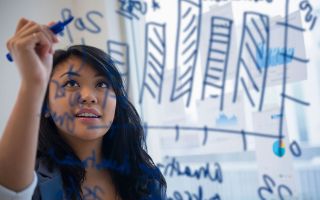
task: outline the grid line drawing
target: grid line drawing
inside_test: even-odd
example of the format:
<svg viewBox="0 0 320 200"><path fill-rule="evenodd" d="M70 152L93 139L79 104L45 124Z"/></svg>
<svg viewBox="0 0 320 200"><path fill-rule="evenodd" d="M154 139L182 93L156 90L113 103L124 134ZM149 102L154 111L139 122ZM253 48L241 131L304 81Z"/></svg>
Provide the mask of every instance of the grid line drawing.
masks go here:
<svg viewBox="0 0 320 200"><path fill-rule="evenodd" d="M282 55L284 60L283 66L282 83L282 91L280 95L281 97L281 102L280 111L279 115L283 116L285 112L285 108L286 100L290 100L293 102L303 106L309 106L310 104L295 97L289 96L286 92L288 63L287 60L292 59L296 61L296 62L305 63L309 62L309 59L301 58L298 56L289 55L288 50L289 38L288 40L289 34L289 30L293 31L304 32L306 30L302 27L297 26L294 24L289 23L289 4L290 0L286 0L285 2L285 6L284 21L282 22L277 22L278 25L283 26L284 29L283 42L284 51ZM284 120L282 116L280 119L279 117L279 122L278 135L280 143L281 143L283 136L283 130L284 124L283 126ZM279 144L279 149L281 148Z"/></svg>

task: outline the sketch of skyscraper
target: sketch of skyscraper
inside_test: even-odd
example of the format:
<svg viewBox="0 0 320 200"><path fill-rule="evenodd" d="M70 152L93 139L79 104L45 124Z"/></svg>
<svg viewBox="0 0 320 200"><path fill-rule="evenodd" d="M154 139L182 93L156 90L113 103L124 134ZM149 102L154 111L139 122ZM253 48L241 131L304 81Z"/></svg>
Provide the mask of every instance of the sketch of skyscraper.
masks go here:
<svg viewBox="0 0 320 200"><path fill-rule="evenodd" d="M264 66L268 66L269 48L269 40L270 36L269 27L269 16L254 12L245 12L244 17L241 42L240 49L237 66L235 84L233 98L234 104L237 100L237 97L240 83L243 88L246 95L252 107L256 106L258 99L259 101L259 110L262 110L263 103L267 77L268 67L261 68L257 60L259 59ZM253 75L256 71L262 79ZM261 48L261 44L263 44L264 48ZM250 90L251 87L254 90Z"/></svg>
<svg viewBox="0 0 320 200"><path fill-rule="evenodd" d="M142 87L140 95L140 99L139 102L141 103L143 99L145 88L148 92L152 98L156 99L159 104L161 103L161 99L163 83L163 79L166 57L166 45L165 24L160 24L151 22L146 24L145 32L145 62L143 80Z"/></svg>
<svg viewBox="0 0 320 200"><path fill-rule="evenodd" d="M202 7L201 0L178 0L178 20L177 33L175 55L174 78L170 101L174 101L186 95L187 97L187 106L189 106L190 100L192 95L192 91L193 81L197 58L198 54L199 38L201 26L201 17Z"/></svg>
<svg viewBox="0 0 320 200"><path fill-rule="evenodd" d="M209 95L212 98L220 98L220 110L223 110L223 106L225 86L229 54L230 50L231 33L232 25L233 21L229 19L221 17L213 16L211 19L211 26L209 44L206 65L205 74L203 83L202 94L202 99Z"/></svg>
<svg viewBox="0 0 320 200"><path fill-rule="evenodd" d="M121 75L123 79L127 93L128 91L128 87L130 71L129 52L129 47L126 43L109 40L108 42L107 40L107 51L109 55L110 55Z"/></svg>

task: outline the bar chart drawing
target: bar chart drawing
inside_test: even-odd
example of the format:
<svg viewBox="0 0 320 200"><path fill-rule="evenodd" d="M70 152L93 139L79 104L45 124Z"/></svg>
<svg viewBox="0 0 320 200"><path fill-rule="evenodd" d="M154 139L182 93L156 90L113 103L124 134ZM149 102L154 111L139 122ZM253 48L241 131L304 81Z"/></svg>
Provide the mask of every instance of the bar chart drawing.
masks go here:
<svg viewBox="0 0 320 200"><path fill-rule="evenodd" d="M231 34L233 21L229 19L223 17L213 16L211 19L211 26L209 44L207 56L205 72L202 89L202 101L207 95L211 98L220 98L220 110L223 110L223 106L225 87L226 78L227 70L230 48L231 38Z"/></svg>
<svg viewBox="0 0 320 200"><path fill-rule="evenodd" d="M129 47L127 43L109 40L108 42L107 40L107 51L108 53L111 57L116 66L120 73L123 79L125 86L126 91L128 92L128 91L130 72L129 52Z"/></svg>
<svg viewBox="0 0 320 200"><path fill-rule="evenodd" d="M248 99L252 107L255 107L259 103L259 110L262 110L267 77L268 67L261 68L258 60L265 65L262 66L268 66L269 54L269 40L270 36L269 27L269 16L254 12L245 12L244 15L240 48L236 71L235 84L233 96L233 102L235 103L237 100L238 92L240 84L244 90L245 95ZM252 73L255 72L262 77L260 81L259 78ZM259 44L265 44L263 49L259 45ZM256 51L258 55L258 59L257 59L256 55ZM251 87L254 90L250 90Z"/></svg>
<svg viewBox="0 0 320 200"><path fill-rule="evenodd" d="M142 103L143 99L145 95L145 90L152 98L157 100L158 104L162 103L161 102L162 91L163 83L164 71L166 59L166 33L165 35L166 24L161 24L152 22L146 23L145 34L145 59L143 79L142 87L140 95L139 103Z"/></svg>
<svg viewBox="0 0 320 200"><path fill-rule="evenodd" d="M201 0L178 0L178 18L176 43L175 52L174 76L173 85L171 93L170 102L175 101L187 95L187 100L186 105L189 106L192 94L192 88L194 80L194 74L197 60L198 52L199 40L201 25L201 17L202 7Z"/></svg>

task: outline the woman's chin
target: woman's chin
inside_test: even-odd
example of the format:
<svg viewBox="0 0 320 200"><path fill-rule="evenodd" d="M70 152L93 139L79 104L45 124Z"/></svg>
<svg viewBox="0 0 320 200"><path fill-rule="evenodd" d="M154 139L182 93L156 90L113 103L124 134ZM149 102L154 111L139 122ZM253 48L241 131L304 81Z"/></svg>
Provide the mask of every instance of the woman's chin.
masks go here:
<svg viewBox="0 0 320 200"><path fill-rule="evenodd" d="M101 131L87 130L86 131L82 131L76 132L71 136L77 137L78 139L85 140L96 140L102 138L105 134L105 132L102 133Z"/></svg>
<svg viewBox="0 0 320 200"><path fill-rule="evenodd" d="M90 141L102 139L105 134L107 131L105 132L101 130L96 130L78 129L78 131L77 128L75 130L71 132L67 131L63 131L62 136L64 138L68 140L79 141Z"/></svg>
<svg viewBox="0 0 320 200"><path fill-rule="evenodd" d="M87 140L87 141L100 139L101 138L108 132L109 129L110 128L102 125L98 125L101 123L98 123L91 125L80 123L74 123L74 125L72 128L68 127L61 127L59 132L67 139L67 138L72 140L74 139L83 140L81 141Z"/></svg>

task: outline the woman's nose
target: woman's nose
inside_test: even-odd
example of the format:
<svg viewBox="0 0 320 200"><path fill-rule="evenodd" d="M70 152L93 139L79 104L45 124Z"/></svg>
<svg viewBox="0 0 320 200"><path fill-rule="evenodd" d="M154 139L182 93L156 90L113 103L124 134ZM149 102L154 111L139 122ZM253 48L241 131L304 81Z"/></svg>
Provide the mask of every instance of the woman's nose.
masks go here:
<svg viewBox="0 0 320 200"><path fill-rule="evenodd" d="M97 103L97 98L95 94L93 94L95 93L89 90L84 90L86 91L82 91L80 94L79 102L80 104L84 104Z"/></svg>

